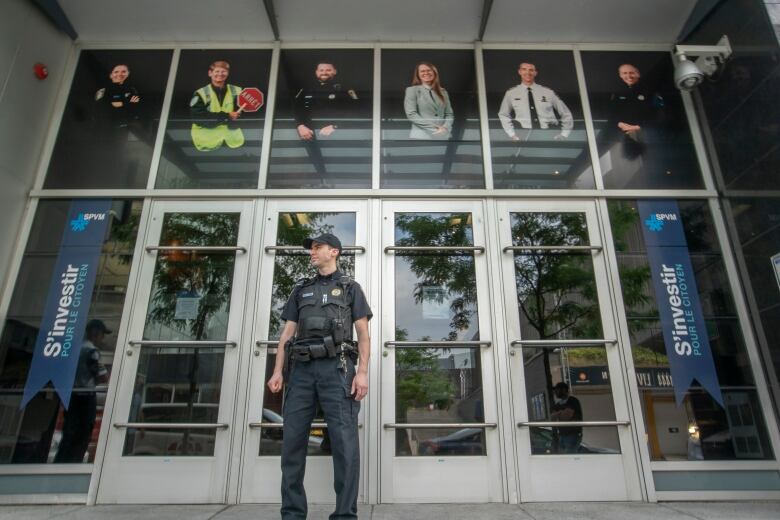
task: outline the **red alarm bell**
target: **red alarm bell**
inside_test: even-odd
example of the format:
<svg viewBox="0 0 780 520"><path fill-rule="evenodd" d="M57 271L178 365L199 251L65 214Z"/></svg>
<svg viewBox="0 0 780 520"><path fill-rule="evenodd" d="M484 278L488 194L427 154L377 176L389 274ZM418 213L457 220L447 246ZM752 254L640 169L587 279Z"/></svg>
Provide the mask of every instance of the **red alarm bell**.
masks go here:
<svg viewBox="0 0 780 520"><path fill-rule="evenodd" d="M46 79L48 75L48 70L45 64L41 63L37 63L33 66L35 76L40 80Z"/></svg>

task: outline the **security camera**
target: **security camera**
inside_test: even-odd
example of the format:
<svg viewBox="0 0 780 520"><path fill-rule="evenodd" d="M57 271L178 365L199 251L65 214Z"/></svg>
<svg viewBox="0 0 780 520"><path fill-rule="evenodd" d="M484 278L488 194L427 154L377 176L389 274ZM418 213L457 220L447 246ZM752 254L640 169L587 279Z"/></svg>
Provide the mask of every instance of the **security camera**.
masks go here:
<svg viewBox="0 0 780 520"><path fill-rule="evenodd" d="M692 45L675 45L675 69L674 78L677 88L688 92L701 84L705 77L712 77L718 69L732 55L732 50L728 38L724 35L719 41L717 45L712 46ZM691 61L688 57L697 57L696 61Z"/></svg>

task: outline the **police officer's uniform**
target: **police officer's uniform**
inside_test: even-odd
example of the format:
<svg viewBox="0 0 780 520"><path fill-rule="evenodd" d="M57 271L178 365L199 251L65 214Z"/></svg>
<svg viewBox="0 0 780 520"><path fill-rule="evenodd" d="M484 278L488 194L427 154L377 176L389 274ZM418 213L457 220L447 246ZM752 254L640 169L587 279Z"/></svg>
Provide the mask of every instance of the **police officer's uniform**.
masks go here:
<svg viewBox="0 0 780 520"><path fill-rule="evenodd" d="M110 128L127 128L132 121L138 118L137 110L140 104L139 102L133 103L131 101L132 97L139 96L137 89L130 85L126 84L111 83L111 84L96 91L95 96L95 101L98 107L99 117L105 122L109 122Z"/></svg>
<svg viewBox="0 0 780 520"><path fill-rule="evenodd" d="M529 96L533 95L535 115L538 119L538 128L545 129L559 129L562 137L568 137L573 127L573 117L571 111L553 90L535 83L529 86L524 84L518 85L507 90L501 104L498 114L502 127L507 135L511 138L516 136L514 121L518 123L521 128L528 129L534 128L533 120L535 116L531 112Z"/></svg>
<svg viewBox="0 0 780 520"><path fill-rule="evenodd" d="M209 84L195 91L190 103L190 110L193 121L191 128L191 135L193 144L198 151L209 151L218 149L224 144L231 148L241 147L245 141L244 134L229 117L229 113L238 110L237 98L243 88L229 84L219 88Z"/></svg>
<svg viewBox="0 0 780 520"><path fill-rule="evenodd" d="M354 114L358 101L357 93L352 89L345 88L341 83L331 80L323 82L317 80L308 86L300 89L296 94L294 101L294 111L296 126L303 125L315 131L329 125L334 125L337 129L339 120Z"/></svg>
<svg viewBox="0 0 780 520"><path fill-rule="evenodd" d="M282 519L305 519L307 512L306 494L303 485L307 448L311 425L319 403L327 422L334 467L334 489L336 493L336 508L330 519L357 519L357 500L359 484L359 448L357 418L361 403L354 400L351 393L357 351L352 340L353 323L362 318L372 318L372 313L360 286L350 278L337 271L329 275L306 278L298 281L281 315L282 320L297 322L295 340L285 346L285 354L290 354L283 409L284 424L281 462L282 468ZM303 247L311 248L311 239ZM318 237L314 241L328 243Z"/></svg>

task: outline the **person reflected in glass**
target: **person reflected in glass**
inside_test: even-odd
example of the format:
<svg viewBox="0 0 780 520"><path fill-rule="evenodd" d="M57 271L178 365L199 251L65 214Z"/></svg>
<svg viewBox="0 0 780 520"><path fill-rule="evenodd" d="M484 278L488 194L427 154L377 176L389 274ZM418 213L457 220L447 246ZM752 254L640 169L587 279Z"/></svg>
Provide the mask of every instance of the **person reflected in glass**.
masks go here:
<svg viewBox="0 0 780 520"><path fill-rule="evenodd" d="M79 353L79 360L74 382L74 386L68 409L64 413L64 419L61 442L54 460L55 463L81 463L88 448L96 418L97 401L96 396L96 385L106 383L108 379L108 372L100 361L100 351L98 347L103 341L106 335L111 333L102 320L94 319L87 324L83 341Z"/></svg>
<svg viewBox="0 0 780 520"><path fill-rule="evenodd" d="M407 118L411 122L410 139L417 139L428 140L432 139L443 140L450 138L454 118L454 114L447 91L441 87L438 69L430 62L420 62L416 67L411 86L406 88L404 102L404 107Z"/></svg>
<svg viewBox="0 0 780 520"><path fill-rule="evenodd" d="M190 115L192 120L191 133L192 142L197 150L205 152L220 149L223 144L231 148L240 148L245 142L245 138L241 128L236 125L241 115L238 97L242 90L241 87L227 83L230 71L230 64L222 59L211 63L208 72L209 84L198 89L194 92L190 102Z"/></svg>
<svg viewBox="0 0 780 520"><path fill-rule="evenodd" d="M339 128L338 120L347 118L357 107L358 96L354 89L345 88L337 79L338 71L333 63L326 61L322 61L317 64L314 73L314 80L309 84L300 88L294 97L294 112L297 132L300 139L306 141L311 141L332 136Z"/></svg>
<svg viewBox="0 0 780 520"><path fill-rule="evenodd" d="M536 67L533 63L522 62L518 68L518 74L522 83L507 90L501 104L498 115L503 129L509 138L515 141L525 140L530 136L530 132L523 132L522 136L517 133L518 126L524 130L541 129L558 130L553 136L554 140L566 139L571 133L573 126L573 115L567 106L553 90L535 82L538 72Z"/></svg>
<svg viewBox="0 0 780 520"><path fill-rule="evenodd" d="M583 417L582 408L579 400L575 397L569 395L569 385L563 382L559 382L554 387L554 402L551 407L550 417L552 421L559 422L582 421ZM553 428L553 440L552 445L554 453L578 453L582 438L582 426L573 426L571 427L557 427Z"/></svg>

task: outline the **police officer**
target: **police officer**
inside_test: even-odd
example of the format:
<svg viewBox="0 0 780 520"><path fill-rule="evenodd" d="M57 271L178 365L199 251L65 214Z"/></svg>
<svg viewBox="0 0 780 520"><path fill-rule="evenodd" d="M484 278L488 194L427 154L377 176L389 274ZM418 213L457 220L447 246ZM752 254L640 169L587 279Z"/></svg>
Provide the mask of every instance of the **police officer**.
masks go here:
<svg viewBox="0 0 780 520"><path fill-rule="evenodd" d="M505 133L513 140L517 141L521 140L515 129L515 122L524 129L559 129L558 133L552 138L556 140L564 139L569 136L573 127L573 117L569 109L553 90L535 83L538 72L534 64L524 62L519 65L518 74L521 79L521 84L507 90L501 104L498 115Z"/></svg>
<svg viewBox="0 0 780 520"><path fill-rule="evenodd" d="M327 422L334 467L334 489L336 493L336 508L330 519L356 519L359 481L359 449L357 419L361 401L368 391L368 364L370 349L368 326L372 313L360 286L337 270L336 261L342 250L341 240L331 234L325 234L305 240L303 246L311 251L311 263L317 270L317 276L298 280L281 315L286 322L280 338L274 371L267 385L275 394L287 383L283 409L284 425L281 461L282 471L282 500L281 515L283 520L305 519L307 514L306 494L303 485L307 447L311 425L319 403ZM353 323L357 334L357 347L352 340ZM357 354L361 362L356 370Z"/></svg>
<svg viewBox="0 0 780 520"><path fill-rule="evenodd" d="M633 64L624 63L618 69L618 74L623 83L610 97L610 104L611 110L609 126L612 132L620 131L623 136L636 142L641 142L644 134L651 132L661 124L663 114L664 100L660 95L647 89L640 81L641 77L640 71Z"/></svg>
<svg viewBox="0 0 780 520"><path fill-rule="evenodd" d="M315 71L315 81L310 85L299 90L294 99L294 111L298 136L305 141L311 141L318 138L325 138L331 135L339 128L337 120L350 114L357 107L358 97L354 89L345 89L336 79L338 71L332 63L324 61L317 64Z"/></svg>
<svg viewBox="0 0 780 520"><path fill-rule="evenodd" d="M136 88L126 83L130 75L129 67L125 64L116 64L109 73L110 84L96 91L95 96L95 101L97 105L100 119L104 122L108 123L110 128L127 128L131 121L138 118L137 109L141 101L140 96Z"/></svg>
<svg viewBox="0 0 780 520"><path fill-rule="evenodd" d="M227 83L230 66L228 62L220 60L212 63L209 68L208 75L211 81L208 85L196 90L190 102L190 111L193 122L191 129L192 143L198 151L209 151L218 149L224 144L231 148L241 147L245 141L243 131L234 124L240 116L238 97L243 88Z"/></svg>

